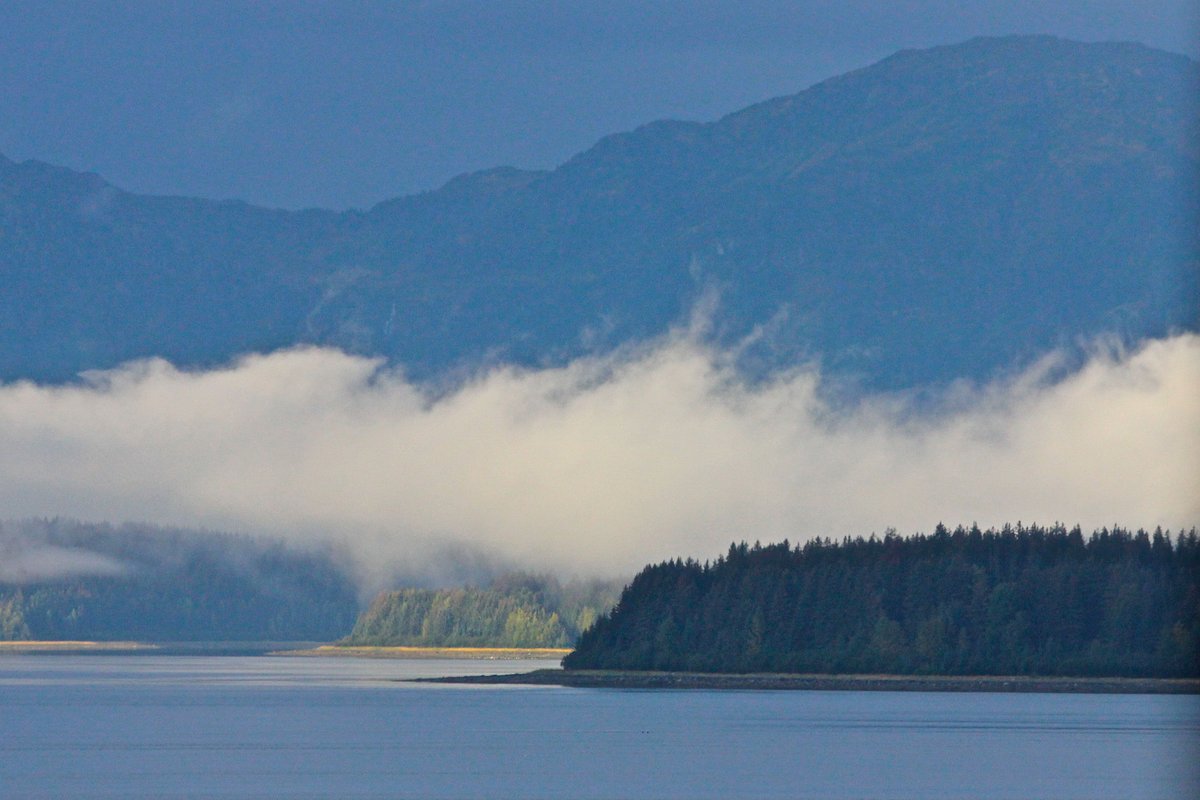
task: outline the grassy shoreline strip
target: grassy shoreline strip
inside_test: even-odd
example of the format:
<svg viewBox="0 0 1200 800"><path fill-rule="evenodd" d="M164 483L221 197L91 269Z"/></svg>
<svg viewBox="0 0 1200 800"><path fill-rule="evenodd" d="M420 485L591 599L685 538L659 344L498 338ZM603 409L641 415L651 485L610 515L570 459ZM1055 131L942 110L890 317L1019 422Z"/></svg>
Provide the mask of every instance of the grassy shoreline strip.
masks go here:
<svg viewBox="0 0 1200 800"><path fill-rule="evenodd" d="M518 660L560 658L569 653L570 649L554 648L496 648L472 647L369 646L324 645L308 649L274 651L272 655L312 657L354 657L412 659L451 658L481 660Z"/></svg>
<svg viewBox="0 0 1200 800"><path fill-rule="evenodd" d="M826 675L806 675L765 673L745 674L543 669L521 674L415 679L421 682L560 686L582 688L646 689L759 690L973 692L1084 693L1131 694L1200 694L1200 679L989 676Z"/></svg>

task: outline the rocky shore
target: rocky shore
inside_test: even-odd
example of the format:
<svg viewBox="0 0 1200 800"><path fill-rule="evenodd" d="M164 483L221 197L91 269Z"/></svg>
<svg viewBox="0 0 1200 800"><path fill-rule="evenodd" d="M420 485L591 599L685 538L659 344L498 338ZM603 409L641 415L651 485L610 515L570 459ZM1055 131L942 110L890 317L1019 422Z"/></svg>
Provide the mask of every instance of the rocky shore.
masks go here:
<svg viewBox="0 0 1200 800"><path fill-rule="evenodd" d="M1178 694L1200 694L1200 680L1189 679L981 676L830 675L777 674L771 673L744 674L542 669L520 674L460 676L418 679L422 682L521 685L542 685L587 688L645 689L764 690L979 692Z"/></svg>

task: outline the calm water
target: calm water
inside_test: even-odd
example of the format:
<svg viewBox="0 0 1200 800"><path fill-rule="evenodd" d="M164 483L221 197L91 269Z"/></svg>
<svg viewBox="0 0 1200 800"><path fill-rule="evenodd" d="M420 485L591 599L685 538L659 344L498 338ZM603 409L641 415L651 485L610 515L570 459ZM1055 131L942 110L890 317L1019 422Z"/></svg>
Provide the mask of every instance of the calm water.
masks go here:
<svg viewBox="0 0 1200 800"><path fill-rule="evenodd" d="M1200 697L803 692L616 691L555 688L423 686L393 682L418 675L528 670L543 663L166 656L0 656L0 798L821 798L825 800L869 798L1192 798L1200 784Z"/></svg>

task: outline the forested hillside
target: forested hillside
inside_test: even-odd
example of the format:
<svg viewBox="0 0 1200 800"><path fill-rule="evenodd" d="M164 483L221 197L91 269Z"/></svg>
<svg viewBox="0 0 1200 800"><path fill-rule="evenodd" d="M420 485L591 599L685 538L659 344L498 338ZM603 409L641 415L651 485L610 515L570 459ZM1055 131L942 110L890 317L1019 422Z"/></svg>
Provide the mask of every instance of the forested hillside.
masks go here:
<svg viewBox="0 0 1200 800"><path fill-rule="evenodd" d="M116 527L54 520L0 523L0 640L74 640L213 641L290 640L325 641L342 636L350 629L358 609L356 587L348 575L328 553L304 551L273 541L223 534L130 525Z"/></svg>
<svg viewBox="0 0 1200 800"><path fill-rule="evenodd" d="M569 647L589 625L616 602L622 583L613 581L578 581L561 584L554 577L519 574L509 574L496 579L487 588L429 589L404 589L380 594L358 620L344 644L384 646Z"/></svg>
<svg viewBox="0 0 1200 800"><path fill-rule="evenodd" d="M1151 676L1200 676L1200 539L1194 529L1177 535L1105 528L1087 537L1078 529L1007 526L998 531L959 527L952 532L939 525L933 535L814 541L802 545L735 545L714 563L674 560L645 568L632 582L615 608L581 636L575 651L564 660L565 667L745 672Z"/></svg>
<svg viewBox="0 0 1200 800"><path fill-rule="evenodd" d="M0 260L7 290L0 294L0 379L61 380L138 357L160 356L182 365L210 365L244 353L310 342L391 358L417 377L490 360L538 365L664 333L712 289L721 295L713 331L727 344L759 331L746 361L768 367L819 357L826 368L887 389L993 374L1094 334L1111 333L1134 340L1197 327L1200 155L1195 146L1200 69L1188 58L1129 43L1083 43L1035 36L976 39L952 46L907 51L791 95L768 100L710 123L662 121L610 136L550 172L501 168L458 177L436 191L390 200L367 211L275 211L238 203L130 194L94 175L0 157Z"/></svg>

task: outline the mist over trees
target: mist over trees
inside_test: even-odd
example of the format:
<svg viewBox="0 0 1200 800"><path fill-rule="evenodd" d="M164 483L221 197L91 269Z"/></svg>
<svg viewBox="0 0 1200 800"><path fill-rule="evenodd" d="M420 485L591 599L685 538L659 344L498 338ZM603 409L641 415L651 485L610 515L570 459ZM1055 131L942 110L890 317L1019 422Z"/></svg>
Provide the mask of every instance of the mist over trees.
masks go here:
<svg viewBox="0 0 1200 800"><path fill-rule="evenodd" d="M330 551L307 551L270 539L139 525L98 525L59 520L0 523L0 640L105 640L187 641L328 640L344 635L358 612L357 586Z"/></svg>
<svg viewBox="0 0 1200 800"><path fill-rule="evenodd" d="M341 643L362 646L521 647L554 648L570 647L587 627L614 605L624 582L596 580L561 583L553 576L511 573L499 576L485 588L471 587L438 590L409 588L379 594L357 621L351 634Z"/></svg>
<svg viewBox="0 0 1200 800"><path fill-rule="evenodd" d="M740 672L959 674L1192 677L1200 674L1200 539L1194 529L1172 537L1160 530L1101 529L1086 538L1079 528L1018 526L993 530L939 527L930 535L813 540L801 546L736 544L713 563L676 559L645 568L626 589L615 608L584 633L564 664L567 668L641 669Z"/></svg>
<svg viewBox="0 0 1200 800"><path fill-rule="evenodd" d="M515 572L501 573L479 588L404 588L380 594L360 616L359 588L341 554L330 550L304 550L273 539L141 525L90 524L56 519L0 523L0 640L287 641L336 641L359 645L569 647L586 627L616 602L624 581L574 580L563 584L552 576Z"/></svg>

